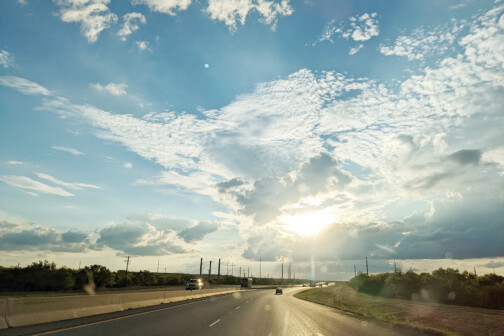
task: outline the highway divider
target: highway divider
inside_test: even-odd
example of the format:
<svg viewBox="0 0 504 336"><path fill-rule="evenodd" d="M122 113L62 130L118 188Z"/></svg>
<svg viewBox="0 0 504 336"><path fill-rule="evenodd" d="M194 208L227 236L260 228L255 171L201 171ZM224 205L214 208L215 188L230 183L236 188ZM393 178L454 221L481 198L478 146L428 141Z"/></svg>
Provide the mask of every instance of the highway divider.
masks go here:
<svg viewBox="0 0 504 336"><path fill-rule="evenodd" d="M77 318L88 316L108 313L143 307L206 297L231 293L240 291L240 289L203 289L205 290L184 291L167 291L145 292L137 292L114 294L86 295L51 297L21 298L14 298L0 299L0 329L4 329L10 327L17 327Z"/></svg>

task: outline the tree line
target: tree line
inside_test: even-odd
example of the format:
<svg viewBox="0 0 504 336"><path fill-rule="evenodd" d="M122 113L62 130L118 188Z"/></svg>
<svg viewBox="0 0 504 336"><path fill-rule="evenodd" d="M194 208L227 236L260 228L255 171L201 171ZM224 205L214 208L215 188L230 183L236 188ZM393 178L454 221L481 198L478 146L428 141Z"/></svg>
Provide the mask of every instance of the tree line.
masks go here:
<svg viewBox="0 0 504 336"><path fill-rule="evenodd" d="M127 273L123 270L115 271L110 271L107 267L99 265L86 266L77 270L66 267L57 267L55 263L46 260L35 262L25 267L0 267L0 292L64 291L81 290L92 283L94 289L131 287L184 285L190 279L199 277L198 275L186 274L170 274L156 273L145 270ZM241 278L233 276L222 276L218 279L214 274L209 280L205 275L203 279L206 285L213 284L240 285ZM307 280L287 280L259 278L253 278L253 285L273 285L303 283Z"/></svg>
<svg viewBox="0 0 504 336"><path fill-rule="evenodd" d="M481 276L465 271L461 273L456 269L449 268L445 269L440 268L430 273L422 273L418 274L412 271L388 273L369 275L360 273L349 281L350 286L363 293L390 298L442 303L492 309L504 309L504 277L494 274L486 274Z"/></svg>

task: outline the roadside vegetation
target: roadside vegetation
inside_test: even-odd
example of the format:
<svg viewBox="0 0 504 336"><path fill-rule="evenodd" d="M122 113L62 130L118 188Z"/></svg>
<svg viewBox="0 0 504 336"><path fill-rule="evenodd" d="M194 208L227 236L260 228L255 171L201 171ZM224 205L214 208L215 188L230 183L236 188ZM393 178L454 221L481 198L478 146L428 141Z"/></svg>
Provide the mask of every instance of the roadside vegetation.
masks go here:
<svg viewBox="0 0 504 336"><path fill-rule="evenodd" d="M418 274L411 271L405 273L399 272L379 274L367 276L361 273L349 281L349 285L360 292L372 295L400 299L450 304L492 309L504 309L504 277L494 274L488 274L480 276L466 271L462 273L455 269L449 268L445 269L441 268L430 273L422 273Z"/></svg>
<svg viewBox="0 0 504 336"><path fill-rule="evenodd" d="M503 284L504 278L492 274L480 276L474 276L451 269L441 269L429 274L416 274L412 272L374 275L370 276L360 274L349 282L339 282L331 286L306 290L294 295L298 298L335 308L347 312L361 316L364 320L369 319L376 320L391 325L405 326L420 330L442 335L504 335L504 309L486 309L456 305L463 303L470 303L474 306L483 303L488 306L497 307L503 298L503 294L499 290ZM418 285L418 278L423 279L423 287ZM471 290L475 291L472 296L473 300L469 301ZM461 296L457 302L457 295Z"/></svg>
<svg viewBox="0 0 504 336"><path fill-rule="evenodd" d="M91 285L93 290L102 291L119 289L148 288L171 286L185 286L186 281L193 278L198 278L200 275L188 274L170 274L156 273L145 270L127 273L123 270L111 271L104 266L98 265L86 266L78 270L65 267L57 267L55 263L46 261L35 262L25 267L0 267L0 294L6 295L11 293L30 292L64 292L81 291ZM212 275L210 281L206 275L203 279L206 285L240 285L240 278L232 276L221 276L218 280L216 275ZM279 279L253 278L253 285L278 285L283 282ZM303 283L307 280L285 280L283 284Z"/></svg>

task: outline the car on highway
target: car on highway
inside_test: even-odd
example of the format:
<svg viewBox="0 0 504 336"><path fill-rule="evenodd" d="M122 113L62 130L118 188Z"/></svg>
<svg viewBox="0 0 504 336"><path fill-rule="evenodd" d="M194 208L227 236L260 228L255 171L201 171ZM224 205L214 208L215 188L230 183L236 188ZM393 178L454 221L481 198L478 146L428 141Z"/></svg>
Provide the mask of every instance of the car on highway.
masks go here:
<svg viewBox="0 0 504 336"><path fill-rule="evenodd" d="M190 279L190 280L186 282L186 290L201 290L203 287L203 283L201 279Z"/></svg>
<svg viewBox="0 0 504 336"><path fill-rule="evenodd" d="M282 295L283 293L283 292L282 288L276 288L275 295L279 295L278 294Z"/></svg>

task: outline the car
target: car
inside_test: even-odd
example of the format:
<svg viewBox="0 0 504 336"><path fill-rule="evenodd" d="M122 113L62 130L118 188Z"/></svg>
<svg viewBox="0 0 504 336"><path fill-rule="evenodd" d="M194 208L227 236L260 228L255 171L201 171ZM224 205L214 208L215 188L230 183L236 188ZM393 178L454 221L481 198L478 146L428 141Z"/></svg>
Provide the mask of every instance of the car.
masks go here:
<svg viewBox="0 0 504 336"><path fill-rule="evenodd" d="M201 290L203 287L203 283L201 279L190 279L190 280L186 282L186 290Z"/></svg>
<svg viewBox="0 0 504 336"><path fill-rule="evenodd" d="M275 295L279 294L282 295L283 293L283 292L282 288L276 288Z"/></svg>

